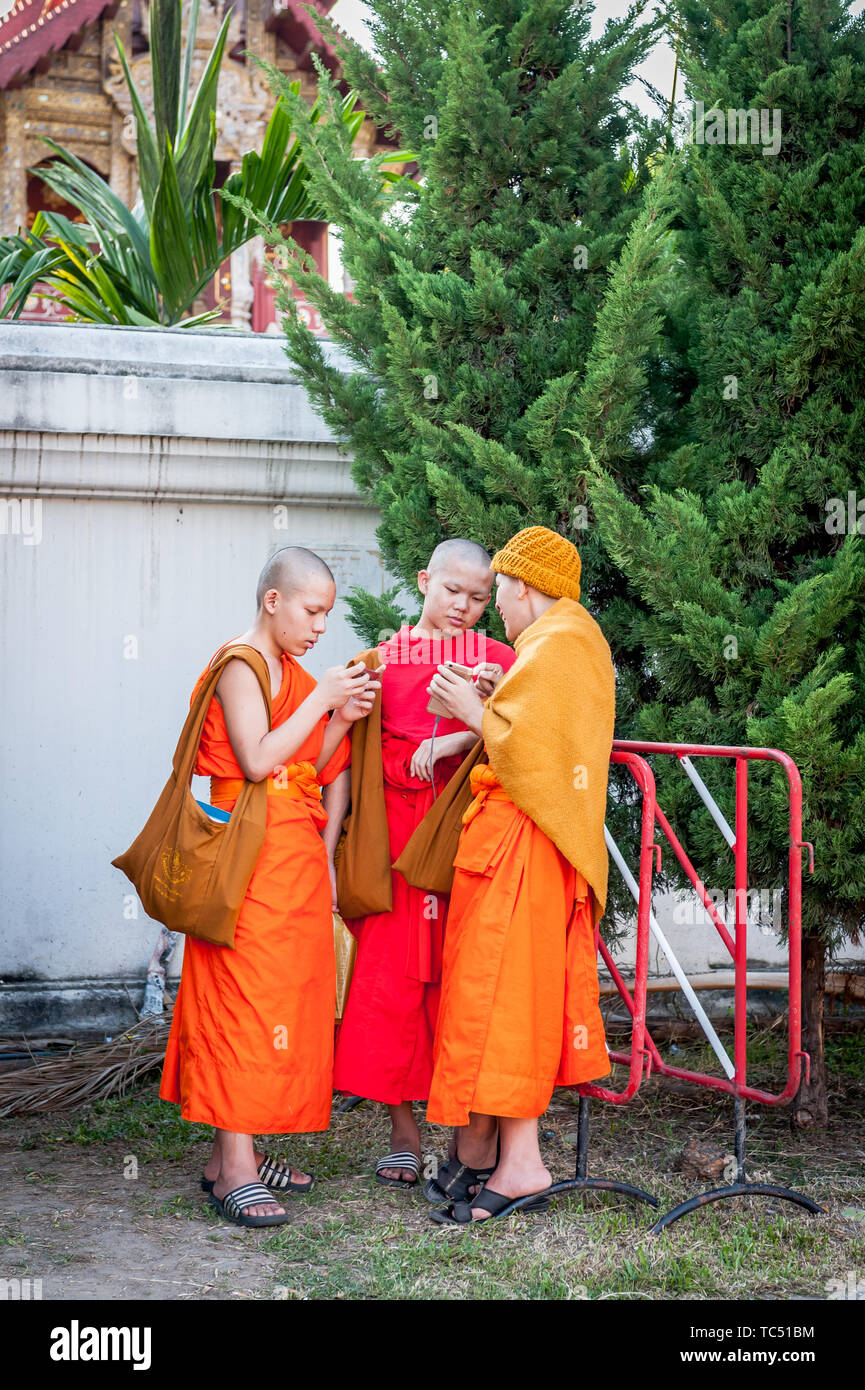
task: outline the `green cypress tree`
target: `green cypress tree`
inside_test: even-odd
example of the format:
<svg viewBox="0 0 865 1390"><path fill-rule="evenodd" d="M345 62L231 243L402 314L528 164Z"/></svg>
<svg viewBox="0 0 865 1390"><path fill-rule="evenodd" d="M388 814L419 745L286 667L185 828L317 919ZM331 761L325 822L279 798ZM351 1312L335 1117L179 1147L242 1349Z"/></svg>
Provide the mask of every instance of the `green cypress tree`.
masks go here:
<svg viewBox="0 0 865 1390"><path fill-rule="evenodd" d="M804 1046L811 1056L811 1083L801 1087L792 1116L797 1126L826 1123L827 1111L822 1025L825 954L862 929L865 911L865 480L865 27L843 0L713 0L712 6L681 0L676 18L693 119L702 101L705 124L692 123L677 201L674 272L663 279L651 268L641 288L665 313L663 332L644 364L643 421L653 436L645 461L645 497L628 491L597 452L586 470L594 513L607 553L629 580L631 598L600 614L609 638L633 672L641 694L617 729L620 738L776 746L795 758L804 779L804 836L816 846L816 869L803 882L803 962ZM786 882L787 836L785 778L753 764L749 779L749 867L751 884L772 889ZM666 771L657 759L660 795L707 885L731 886L733 858L678 767ZM703 761L700 772L731 820L732 770ZM740 143L740 115L765 111L761 124L748 120L748 140ZM628 369L609 356L606 369L621 379Z"/></svg>
<svg viewBox="0 0 865 1390"><path fill-rule="evenodd" d="M599 305L650 181L649 156L662 139L662 125L647 123L620 95L653 41L657 22L641 23L647 0L640 0L596 40L590 38L590 7L565 0L489 0L484 4L372 0L376 60L330 27L345 76L367 113L415 154L417 179L395 183L391 207L380 199L380 157L367 166L356 161L338 120L336 88L319 63L319 90L333 117L312 124L304 103L272 69L273 89L286 98L309 171L311 194L342 235L344 263L354 282L352 301L333 291L301 250L271 227L266 235L283 250L284 265L357 369L349 375L326 363L320 344L300 322L287 282L280 293L289 356L297 366L315 408L354 454L353 475L361 491L382 509L378 534L385 563L398 584L380 601L357 591L353 605L354 626L370 642L403 617L396 599L400 581L410 586L438 540L460 533L494 549L526 524L548 524L579 540L581 488L569 428L585 428L587 410L603 413L611 382L594 380L589 404L583 380ZM597 562L609 577L613 569L598 545ZM493 635L503 635L492 609L486 623Z"/></svg>

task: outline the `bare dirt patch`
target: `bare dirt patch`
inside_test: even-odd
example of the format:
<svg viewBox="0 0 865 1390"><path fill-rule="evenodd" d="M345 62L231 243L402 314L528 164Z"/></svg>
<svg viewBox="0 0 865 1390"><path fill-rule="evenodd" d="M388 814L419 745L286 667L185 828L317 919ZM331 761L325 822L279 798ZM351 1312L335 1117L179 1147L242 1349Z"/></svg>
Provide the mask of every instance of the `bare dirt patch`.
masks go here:
<svg viewBox="0 0 865 1390"><path fill-rule="evenodd" d="M67 1144L18 1152L8 1149L8 1136L2 1152L7 1200L1 1228L5 1244L0 1249L3 1276L41 1278L44 1299L216 1299L272 1296L273 1261L262 1248L259 1233L221 1224L189 1173L178 1165L166 1164L162 1172L144 1173L135 1183L123 1178L123 1154L95 1153ZM200 1219L189 1220L190 1208L200 1208Z"/></svg>

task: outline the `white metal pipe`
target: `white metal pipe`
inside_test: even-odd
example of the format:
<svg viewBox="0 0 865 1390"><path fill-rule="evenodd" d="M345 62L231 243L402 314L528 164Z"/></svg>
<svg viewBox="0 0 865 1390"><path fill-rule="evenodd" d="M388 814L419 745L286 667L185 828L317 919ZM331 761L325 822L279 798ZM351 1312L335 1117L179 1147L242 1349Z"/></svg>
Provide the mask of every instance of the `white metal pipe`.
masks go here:
<svg viewBox="0 0 865 1390"><path fill-rule="evenodd" d="M731 848L735 848L736 837L734 833L700 775L688 756L684 755L679 758L680 762L718 827Z"/></svg>

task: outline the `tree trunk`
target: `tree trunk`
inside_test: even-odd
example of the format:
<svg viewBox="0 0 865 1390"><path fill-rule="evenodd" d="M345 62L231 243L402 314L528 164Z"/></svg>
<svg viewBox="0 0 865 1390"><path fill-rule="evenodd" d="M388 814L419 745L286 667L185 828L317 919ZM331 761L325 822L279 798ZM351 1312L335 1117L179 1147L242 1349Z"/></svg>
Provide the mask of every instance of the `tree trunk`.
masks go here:
<svg viewBox="0 0 865 1390"><path fill-rule="evenodd" d="M814 933L803 935L801 948L802 966L802 1047L810 1056L810 1079L808 1083L802 1082L792 1108L791 1123L794 1129L825 1127L828 1122L828 1107L825 1066L823 1024L825 981L825 947L821 937Z"/></svg>

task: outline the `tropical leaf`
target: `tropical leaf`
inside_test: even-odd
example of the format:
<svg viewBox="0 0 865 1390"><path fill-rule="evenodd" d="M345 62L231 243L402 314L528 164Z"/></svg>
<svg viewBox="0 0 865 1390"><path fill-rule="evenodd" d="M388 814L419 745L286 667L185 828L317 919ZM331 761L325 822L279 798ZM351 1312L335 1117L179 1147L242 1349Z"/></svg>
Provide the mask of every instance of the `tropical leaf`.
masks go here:
<svg viewBox="0 0 865 1390"><path fill-rule="evenodd" d="M175 323L196 296L189 289L197 284L198 278L191 241L190 230L181 198L174 159L170 143L167 138L162 164L162 173L154 204L150 233L150 256L167 313L166 323Z"/></svg>
<svg viewBox="0 0 865 1390"><path fill-rule="evenodd" d="M222 310L218 307L211 310L205 311L197 315L186 318L174 325L179 328L191 328L203 325L219 318ZM224 324L220 326L226 331L234 325Z"/></svg>
<svg viewBox="0 0 865 1390"><path fill-rule="evenodd" d="M119 38L115 33L115 42L117 46L136 121L136 135L139 183L145 208L150 216L159 180L160 167L156 141L130 70L124 50Z"/></svg>
<svg viewBox="0 0 865 1390"><path fill-rule="evenodd" d="M127 238L139 257L147 261L147 235L132 212L114 192L103 178L69 151L46 136L43 141L58 155L59 163L52 163L44 168L28 171L36 174L59 195L80 209L101 240L100 231L104 231L115 239Z"/></svg>
<svg viewBox="0 0 865 1390"><path fill-rule="evenodd" d="M179 185L184 203L188 200L209 166L215 142L214 125L219 74L231 16L230 10L225 16L191 106L188 119L176 146L175 155Z"/></svg>
<svg viewBox="0 0 865 1390"><path fill-rule="evenodd" d="M103 291L94 297L94 303L98 299L104 313L109 307L122 313L122 308L116 300L112 306L103 296L106 278L103 271L101 280L95 276L87 260L87 249L81 254L82 248L75 248L70 242L61 240L58 247L66 254L67 263L55 270L53 278L69 281L79 293L85 290L92 295L90 288L91 283L97 291ZM67 268L70 263L72 269Z"/></svg>
<svg viewBox="0 0 865 1390"><path fill-rule="evenodd" d="M189 206L189 221L192 240L193 257L198 275L198 282L191 296L193 300L205 287L225 258L225 253L220 243L214 200L211 188L216 173L211 155L208 174L196 191Z"/></svg>
<svg viewBox="0 0 865 1390"><path fill-rule="evenodd" d="M0 284L10 284L11 288L0 313L2 317L18 318L35 287L40 281L47 280L51 270L63 262L64 254L58 247L49 245L32 236L26 241L20 238L5 238L0 249ZM21 243L15 247L14 242Z"/></svg>
<svg viewBox="0 0 865 1390"><path fill-rule="evenodd" d="M179 127L183 132L186 122L186 111L197 32L200 4L200 0L192 0L192 3L185 44L185 54L178 107L178 121Z"/></svg>
<svg viewBox="0 0 865 1390"><path fill-rule="evenodd" d="M152 0L150 12L150 52L156 145L157 151L164 150L167 141L173 150L177 138L180 83L181 23L181 5L179 0Z"/></svg>
<svg viewBox="0 0 865 1390"><path fill-rule="evenodd" d="M279 222L305 218L314 218L318 210L305 193L307 172L299 158L299 143L295 140L286 151L291 134L291 119L284 101L280 97L267 125L260 153L250 152L243 156L240 169L230 176L220 191L223 201L223 250L228 255L257 232L250 220L233 201L234 196L249 201L269 220ZM300 83L294 85L299 91Z"/></svg>

